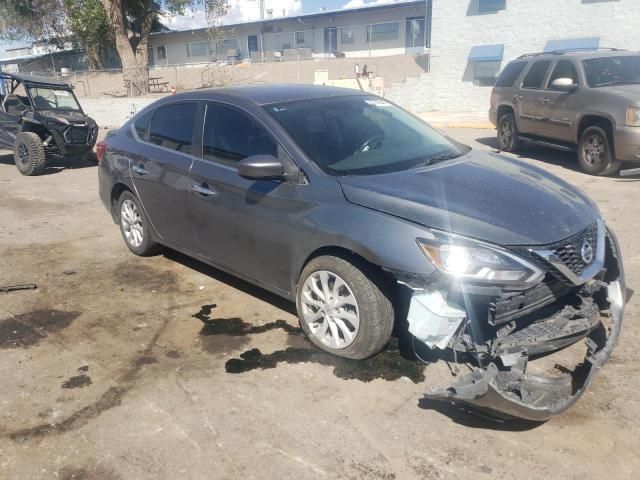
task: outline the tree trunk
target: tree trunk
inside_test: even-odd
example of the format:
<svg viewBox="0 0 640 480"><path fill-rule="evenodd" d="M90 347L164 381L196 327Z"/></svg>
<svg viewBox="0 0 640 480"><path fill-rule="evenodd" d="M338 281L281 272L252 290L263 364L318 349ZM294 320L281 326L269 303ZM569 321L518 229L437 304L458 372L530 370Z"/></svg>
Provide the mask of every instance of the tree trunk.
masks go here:
<svg viewBox="0 0 640 480"><path fill-rule="evenodd" d="M104 65L101 53L100 47L93 44L82 45L89 61L89 65L91 70L104 70Z"/></svg>
<svg viewBox="0 0 640 480"><path fill-rule="evenodd" d="M150 32L150 25L148 29L143 28L139 38L134 46L129 36L122 7L122 0L101 0L105 10L113 31L116 49L118 53L122 64L124 80L128 86L129 94L134 95L141 95L149 92L148 77L148 55L147 48ZM144 0L147 7L147 11L150 11L151 0Z"/></svg>

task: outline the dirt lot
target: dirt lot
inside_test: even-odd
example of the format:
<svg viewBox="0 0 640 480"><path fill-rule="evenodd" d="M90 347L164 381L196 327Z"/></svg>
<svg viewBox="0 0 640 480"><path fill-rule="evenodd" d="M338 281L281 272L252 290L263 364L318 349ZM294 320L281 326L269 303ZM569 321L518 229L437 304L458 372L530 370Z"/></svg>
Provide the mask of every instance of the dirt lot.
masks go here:
<svg viewBox="0 0 640 480"><path fill-rule="evenodd" d="M49 175L33 178L20 177L10 156L0 153L0 284L37 283L38 290L0 294L0 479L137 479L336 478L345 479L588 478L635 479L640 471L640 378L637 374L640 298L632 295L619 347L584 398L567 413L544 424L499 424L445 405L419 409L418 400L426 387L434 382L436 366L421 366L403 359L393 347L366 363L343 361L317 352L303 339L291 306L276 297L176 253L145 259L131 256L97 196L96 165L50 170ZM629 287L640 283L640 184L638 179L593 178L575 171L571 155L530 148L522 156L571 181L594 198L619 235L625 255ZM491 130L453 130L450 134L479 148L492 148Z"/></svg>

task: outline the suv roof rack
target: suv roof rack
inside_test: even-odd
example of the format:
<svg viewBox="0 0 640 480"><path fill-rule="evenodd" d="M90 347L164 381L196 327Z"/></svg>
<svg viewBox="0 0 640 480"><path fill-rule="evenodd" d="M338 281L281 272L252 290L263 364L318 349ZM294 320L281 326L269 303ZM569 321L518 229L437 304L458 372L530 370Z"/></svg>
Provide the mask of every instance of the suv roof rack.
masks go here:
<svg viewBox="0 0 640 480"><path fill-rule="evenodd" d="M623 49L605 47L591 48L587 47L581 48L572 48L556 50L551 51L547 52L541 52L525 54L521 55L518 59L540 56L545 55L563 55L569 53L581 52L596 51L615 51L613 52L627 51Z"/></svg>

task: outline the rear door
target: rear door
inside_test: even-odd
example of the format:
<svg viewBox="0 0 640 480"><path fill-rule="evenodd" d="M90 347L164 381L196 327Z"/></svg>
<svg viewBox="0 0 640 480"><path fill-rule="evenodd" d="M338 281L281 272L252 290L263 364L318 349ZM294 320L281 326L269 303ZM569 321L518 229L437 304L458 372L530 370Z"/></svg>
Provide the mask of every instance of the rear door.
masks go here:
<svg viewBox="0 0 640 480"><path fill-rule="evenodd" d="M540 94L537 116L539 120L538 133L542 136L551 139L567 142L575 141L573 131L577 112L580 107L580 82L577 70L573 62L569 60L559 60L554 66L547 82L546 89ZM558 78L571 78L579 88L572 92L555 91L551 89L551 83Z"/></svg>
<svg viewBox="0 0 640 480"><path fill-rule="evenodd" d="M179 102L159 107L153 112L150 125L143 140L146 148L141 149L142 154L132 159L130 165L133 182L144 209L158 234L170 245L191 250L195 249L189 215L189 198L191 187L189 172L194 159L192 154L195 134L194 127L199 106L197 102Z"/></svg>
<svg viewBox="0 0 640 480"><path fill-rule="evenodd" d="M516 112L518 130L522 133L536 135L538 134L537 110L541 92L548 71L551 64L551 60L540 60L533 62L523 80L520 90L514 97L514 108Z"/></svg>
<svg viewBox="0 0 640 480"><path fill-rule="evenodd" d="M293 183L267 180L251 180L240 177L237 170L237 163L248 156L262 154L272 155L287 161L291 161L284 150L260 122L247 112L228 105L213 102L207 104L203 134L203 158L195 160L191 173L192 182L191 209L197 249L199 254L230 269L270 285L284 292L290 291L290 272L292 260L292 244L296 237L294 217L301 207L298 199L299 189L304 187Z"/></svg>

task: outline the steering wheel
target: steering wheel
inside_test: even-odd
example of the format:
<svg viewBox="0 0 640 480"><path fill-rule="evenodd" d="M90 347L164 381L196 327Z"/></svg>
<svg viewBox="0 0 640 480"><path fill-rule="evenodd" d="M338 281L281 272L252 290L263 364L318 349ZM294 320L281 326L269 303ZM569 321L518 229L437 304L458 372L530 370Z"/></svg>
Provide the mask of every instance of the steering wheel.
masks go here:
<svg viewBox="0 0 640 480"><path fill-rule="evenodd" d="M385 138L385 135L381 134L377 134L370 137L356 150L356 154L365 153L363 152L369 151L370 147L373 147L381 145Z"/></svg>

